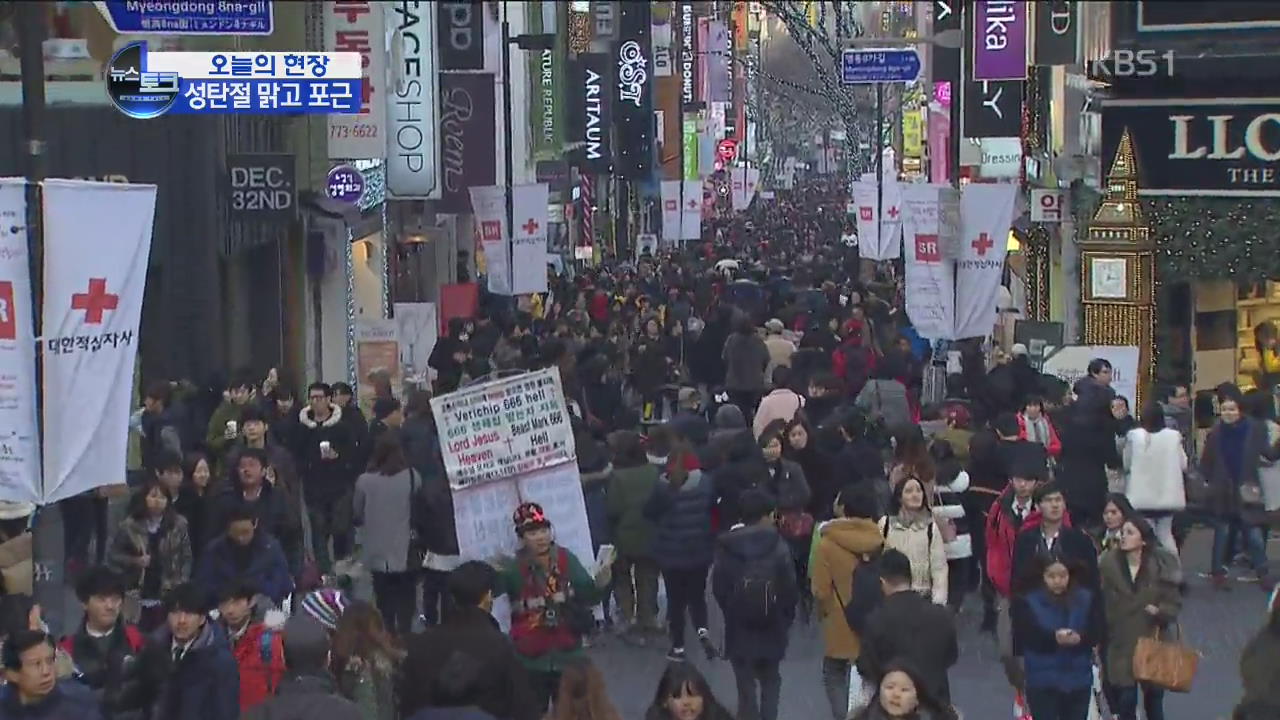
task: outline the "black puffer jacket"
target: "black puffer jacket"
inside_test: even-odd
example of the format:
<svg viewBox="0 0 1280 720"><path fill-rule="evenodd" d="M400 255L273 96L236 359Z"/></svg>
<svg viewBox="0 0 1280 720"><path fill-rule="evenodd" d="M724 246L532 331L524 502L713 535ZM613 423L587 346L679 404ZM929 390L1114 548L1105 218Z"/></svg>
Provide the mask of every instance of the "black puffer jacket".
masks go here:
<svg viewBox="0 0 1280 720"><path fill-rule="evenodd" d="M665 474L655 488L644 510L646 516L655 523L652 545L654 559L663 569L679 569L704 568L711 564L714 547L714 533L711 523L711 515L715 500L715 493L709 476L697 469L691 469L684 485L674 490Z"/></svg>
<svg viewBox="0 0 1280 720"><path fill-rule="evenodd" d="M725 460L714 472L714 483L719 502L721 527L726 530L740 521L739 500L744 491L763 486L769 481L769 473L762 454L755 441L750 430L740 430L724 438Z"/></svg>

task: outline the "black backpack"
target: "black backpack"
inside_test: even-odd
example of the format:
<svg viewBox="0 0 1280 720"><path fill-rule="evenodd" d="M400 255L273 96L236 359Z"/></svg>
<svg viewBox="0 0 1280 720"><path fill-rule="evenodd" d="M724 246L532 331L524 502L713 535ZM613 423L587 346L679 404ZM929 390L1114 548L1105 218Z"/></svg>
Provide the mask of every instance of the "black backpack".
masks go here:
<svg viewBox="0 0 1280 720"><path fill-rule="evenodd" d="M735 586L730 601L730 609L735 620L754 628L768 628L777 615L779 601L778 594L776 557L773 552L748 560Z"/></svg>
<svg viewBox="0 0 1280 720"><path fill-rule="evenodd" d="M861 556L860 561L853 571L851 583L852 591L848 603L844 604L845 618L850 628L860 635L865 631L870 615L883 603L883 589L881 585L880 564L880 551L874 554Z"/></svg>

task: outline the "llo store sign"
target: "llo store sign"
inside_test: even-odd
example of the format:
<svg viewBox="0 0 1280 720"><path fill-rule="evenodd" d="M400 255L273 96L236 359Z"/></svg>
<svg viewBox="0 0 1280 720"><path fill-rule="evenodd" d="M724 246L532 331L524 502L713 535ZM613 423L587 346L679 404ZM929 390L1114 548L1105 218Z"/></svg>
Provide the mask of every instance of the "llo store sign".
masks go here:
<svg viewBox="0 0 1280 720"><path fill-rule="evenodd" d="M1203 99L1121 99L1104 101L1102 114L1104 159L1113 158L1124 128L1130 129L1139 168L1139 185L1143 195L1280 196L1280 98L1207 98Z"/></svg>

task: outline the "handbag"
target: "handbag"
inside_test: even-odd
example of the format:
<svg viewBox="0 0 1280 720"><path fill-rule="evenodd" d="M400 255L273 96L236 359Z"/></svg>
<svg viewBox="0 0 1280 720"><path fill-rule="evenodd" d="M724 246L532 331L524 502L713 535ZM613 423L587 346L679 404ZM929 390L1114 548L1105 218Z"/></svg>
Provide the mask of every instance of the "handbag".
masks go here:
<svg viewBox="0 0 1280 720"><path fill-rule="evenodd" d="M1263 494L1261 484L1250 482L1243 482L1238 486L1238 491L1241 504L1247 506L1263 506Z"/></svg>
<svg viewBox="0 0 1280 720"><path fill-rule="evenodd" d="M792 540L807 538L812 534L814 523L814 518L809 512L795 510L780 512L778 524L779 532L784 538Z"/></svg>
<svg viewBox="0 0 1280 720"><path fill-rule="evenodd" d="M1133 659L1133 675L1136 680L1173 692L1186 693L1190 691L1198 665L1199 655L1194 649L1179 642L1168 642L1160 640L1160 632L1158 629L1154 637L1140 637L1135 648Z"/></svg>

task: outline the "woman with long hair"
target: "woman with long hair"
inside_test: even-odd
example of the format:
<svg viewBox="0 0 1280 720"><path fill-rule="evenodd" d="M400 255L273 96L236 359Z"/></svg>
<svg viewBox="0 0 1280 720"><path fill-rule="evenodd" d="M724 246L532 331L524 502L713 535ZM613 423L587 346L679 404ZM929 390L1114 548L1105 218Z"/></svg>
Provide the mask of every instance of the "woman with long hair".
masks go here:
<svg viewBox="0 0 1280 720"><path fill-rule="evenodd" d="M933 697L919 672L902 661L892 661L886 668L871 703L856 716L856 720L958 720L955 711L945 703Z"/></svg>
<svg viewBox="0 0 1280 720"><path fill-rule="evenodd" d="M790 547L796 568L798 585L801 589L802 617L807 620L812 609L812 596L807 590L807 564L814 523L813 515L806 510L810 497L810 490L804 472L798 463L784 457L786 421L780 419L769 422L762 431L757 441L768 468L768 477L763 487L774 499L778 514L778 530Z"/></svg>
<svg viewBox="0 0 1280 720"><path fill-rule="evenodd" d="M1103 527L1102 534L1098 542L1101 553L1119 546L1122 527L1127 519L1139 516L1138 512L1134 509L1127 496L1121 493L1108 493L1102 515Z"/></svg>
<svg viewBox="0 0 1280 720"><path fill-rule="evenodd" d="M1015 601L1011 609L1015 632L1021 640L1025 670L1025 690L1027 703L1033 718L1056 718L1060 720L1087 720L1091 698L1093 653L1102 633L1098 615L1094 610L1099 601L1094 592L1080 584L1082 568L1061 558L1047 555L1036 557L1034 586Z"/></svg>
<svg viewBox="0 0 1280 720"><path fill-rule="evenodd" d="M1164 547L1172 553L1178 552L1172 529L1174 514L1187 508L1184 477L1188 462L1180 432L1166 425L1164 410L1159 402L1151 402L1144 407L1139 425L1127 432L1122 455L1126 475L1125 494L1132 505L1148 519Z"/></svg>
<svg viewBox="0 0 1280 720"><path fill-rule="evenodd" d="M608 696L604 679L601 673L589 659L581 658L569 664L563 669L554 710L551 720L621 720L621 716Z"/></svg>
<svg viewBox="0 0 1280 720"><path fill-rule="evenodd" d="M127 512L112 542L107 564L123 576L126 589L125 622L136 623L144 633L159 627L165 620L163 598L174 588L192 578L193 553L186 520L174 509L168 491L154 476L145 482L130 497Z"/></svg>
<svg viewBox="0 0 1280 720"><path fill-rule="evenodd" d="M330 670L337 680L341 694L359 706L363 720L397 720L396 686L395 682L396 670L404 654L385 627L381 615L373 605L362 601L350 601L338 621L331 642Z"/></svg>
<svg viewBox="0 0 1280 720"><path fill-rule="evenodd" d="M946 606L948 598L948 569L945 551L945 540L933 517L926 485L917 477L907 476L894 488L891 503L891 513L879 522L886 549L897 549L907 556L912 565L912 589L929 597L937 604Z"/></svg>
<svg viewBox="0 0 1280 720"><path fill-rule="evenodd" d="M715 697L706 679L692 663L674 662L668 664L658 683L653 702L645 713L644 720L732 720L733 716Z"/></svg>
<svg viewBox="0 0 1280 720"><path fill-rule="evenodd" d="M898 427L893 434L893 459L889 477L891 487L895 487L908 477L914 477L920 480L931 493L936 473L933 459L930 454L928 444L919 425Z"/></svg>
<svg viewBox="0 0 1280 720"><path fill-rule="evenodd" d="M212 466L206 454L200 451L193 451L184 456L184 479L173 501L173 507L187 521L188 533L197 565L203 550L216 533L208 518L210 510L209 502L217 490L212 487Z"/></svg>
<svg viewBox="0 0 1280 720"><path fill-rule="evenodd" d="M354 525L363 527L361 561L371 572L377 606L392 633L403 638L410 633L416 609L416 588L421 562L416 560L417 568L409 565L410 549L420 552L423 548L410 548L413 534L411 506L418 501L423 480L408 466L398 430L387 430L376 439L368 465L368 471L358 477L354 491L352 508Z"/></svg>
<svg viewBox="0 0 1280 720"><path fill-rule="evenodd" d="M1150 720L1162 720L1164 690L1150 685L1140 685L1134 677L1132 660L1139 638L1155 636L1161 629L1174 625L1181 609L1182 597L1179 588L1182 577L1177 557L1162 548L1150 524L1136 515L1124 521L1117 547L1106 552L1099 561L1102 597L1106 620L1106 638L1103 663L1104 679L1109 688L1108 696L1118 720L1136 720L1140 695L1146 718Z"/></svg>

